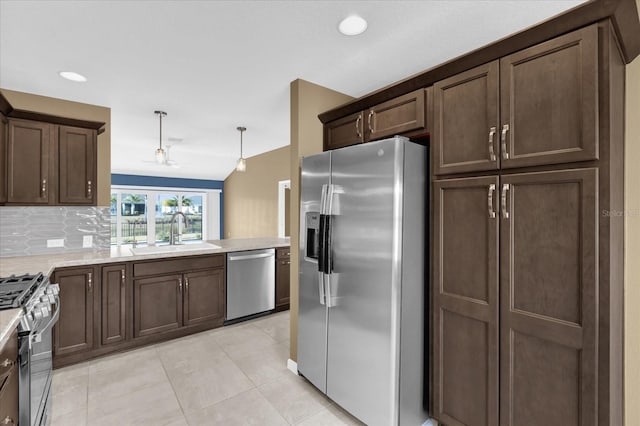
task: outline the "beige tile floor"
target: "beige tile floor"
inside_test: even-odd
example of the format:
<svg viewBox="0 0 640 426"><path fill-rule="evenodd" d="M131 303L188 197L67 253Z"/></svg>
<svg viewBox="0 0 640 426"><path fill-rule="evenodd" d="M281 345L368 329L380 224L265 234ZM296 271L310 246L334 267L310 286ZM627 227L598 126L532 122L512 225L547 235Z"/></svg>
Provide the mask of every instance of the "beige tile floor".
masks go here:
<svg viewBox="0 0 640 426"><path fill-rule="evenodd" d="M113 425L189 425L193 426L206 425L356 425L361 424L326 398L304 379L295 375L285 367L289 354L289 312L287 311L230 326L216 329L144 348L91 361L54 371L52 426Z"/></svg>

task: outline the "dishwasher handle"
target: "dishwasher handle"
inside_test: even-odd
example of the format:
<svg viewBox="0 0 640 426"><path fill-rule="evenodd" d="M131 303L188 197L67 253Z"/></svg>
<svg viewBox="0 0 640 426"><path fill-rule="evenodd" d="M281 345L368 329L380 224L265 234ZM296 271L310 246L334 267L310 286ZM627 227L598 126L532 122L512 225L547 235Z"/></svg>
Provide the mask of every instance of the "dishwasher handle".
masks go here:
<svg viewBox="0 0 640 426"><path fill-rule="evenodd" d="M260 254L242 255L234 256L228 255L228 260L231 261L247 260L254 259L263 258L274 257L276 253L263 253L265 254Z"/></svg>

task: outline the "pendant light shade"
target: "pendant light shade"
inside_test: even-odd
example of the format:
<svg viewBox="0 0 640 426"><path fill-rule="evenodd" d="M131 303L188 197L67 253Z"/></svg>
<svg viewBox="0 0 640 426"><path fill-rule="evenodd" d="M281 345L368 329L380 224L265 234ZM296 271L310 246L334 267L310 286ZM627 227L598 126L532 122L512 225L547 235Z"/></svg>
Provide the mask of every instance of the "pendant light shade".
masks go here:
<svg viewBox="0 0 640 426"><path fill-rule="evenodd" d="M155 111L153 112L159 116L159 147L156 151L155 156L157 164L166 164L167 160L167 155L166 151L162 147L162 118L168 114L163 111Z"/></svg>
<svg viewBox="0 0 640 426"><path fill-rule="evenodd" d="M246 131L246 127L241 126L236 128L238 129L236 130L240 131L240 149L241 147L240 157L237 163L236 167L236 171L241 172L245 172L246 170L246 160L243 156L243 132Z"/></svg>

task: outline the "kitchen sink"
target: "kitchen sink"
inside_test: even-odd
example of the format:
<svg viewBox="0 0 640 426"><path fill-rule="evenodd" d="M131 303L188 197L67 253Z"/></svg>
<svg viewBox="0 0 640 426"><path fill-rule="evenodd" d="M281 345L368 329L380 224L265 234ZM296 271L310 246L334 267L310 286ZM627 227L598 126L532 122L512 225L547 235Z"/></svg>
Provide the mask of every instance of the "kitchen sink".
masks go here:
<svg viewBox="0 0 640 426"><path fill-rule="evenodd" d="M221 247L214 244L204 242L202 243L179 244L173 245L161 245L130 248L133 254L139 255L146 254L156 254L180 252L200 250L218 249Z"/></svg>

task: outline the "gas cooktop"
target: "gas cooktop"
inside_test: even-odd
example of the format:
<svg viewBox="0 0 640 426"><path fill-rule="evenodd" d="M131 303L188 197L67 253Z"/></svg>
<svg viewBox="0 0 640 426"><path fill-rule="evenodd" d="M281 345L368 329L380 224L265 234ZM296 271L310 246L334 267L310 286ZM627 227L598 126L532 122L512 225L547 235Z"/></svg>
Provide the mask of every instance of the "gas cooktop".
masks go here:
<svg viewBox="0 0 640 426"><path fill-rule="evenodd" d="M12 276L4 278L0 278L0 310L23 307L45 278L43 274L39 273L40 274L31 275L27 274L19 276L12 275Z"/></svg>

